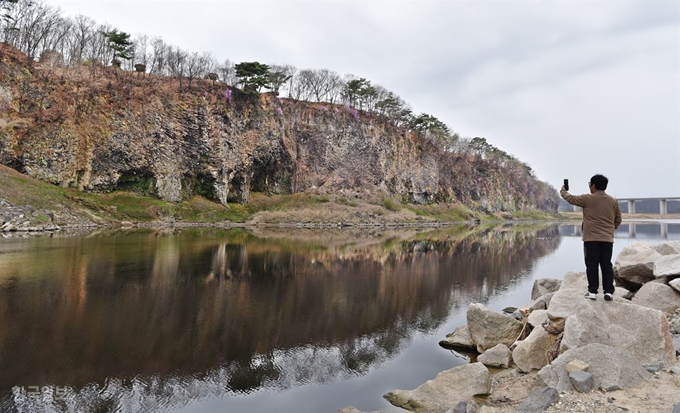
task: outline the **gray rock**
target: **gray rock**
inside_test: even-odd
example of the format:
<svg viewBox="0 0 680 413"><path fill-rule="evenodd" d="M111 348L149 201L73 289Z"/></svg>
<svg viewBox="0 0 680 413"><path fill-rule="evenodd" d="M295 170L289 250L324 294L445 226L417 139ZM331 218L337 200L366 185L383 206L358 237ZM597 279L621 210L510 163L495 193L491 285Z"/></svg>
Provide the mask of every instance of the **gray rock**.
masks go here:
<svg viewBox="0 0 680 413"><path fill-rule="evenodd" d="M680 318L677 318L671 322L671 329L674 333L672 334L680 334Z"/></svg>
<svg viewBox="0 0 680 413"><path fill-rule="evenodd" d="M0 231L7 232L13 232L17 231L17 227L11 223L9 222L7 223L6 223L0 227Z"/></svg>
<svg viewBox="0 0 680 413"><path fill-rule="evenodd" d="M535 328L542 325L543 323L548 321L548 310L533 310L529 315L527 319L527 323L533 328Z"/></svg>
<svg viewBox="0 0 680 413"><path fill-rule="evenodd" d="M532 301L529 305L529 310L532 312L538 310L543 310L547 309L547 303L543 300L539 298L538 300Z"/></svg>
<svg viewBox="0 0 680 413"><path fill-rule="evenodd" d="M505 344L508 348L517 340L523 328L523 324L512 317L508 315L497 313L489 309L481 303L474 303L469 305L467 312L467 325L472 339L476 344L478 352L482 353L500 343Z"/></svg>
<svg viewBox="0 0 680 413"><path fill-rule="evenodd" d="M447 411L453 413L479 413L479 406L473 400L466 401L460 402L451 410Z"/></svg>
<svg viewBox="0 0 680 413"><path fill-rule="evenodd" d="M594 386L594 382L593 375L587 372L583 371L574 371L568 374L570 382L574 388L576 390L581 393L587 393L593 390Z"/></svg>
<svg viewBox="0 0 680 413"><path fill-rule="evenodd" d="M652 247L657 252L662 255L667 255L680 254L680 241L676 240L671 241L661 244L657 244Z"/></svg>
<svg viewBox="0 0 680 413"><path fill-rule="evenodd" d="M640 362L627 352L611 347L600 344L587 344L589 345L570 350L562 354L550 364L541 369L538 374L545 384L556 389L561 392L567 392L572 388L565 366L571 361L576 359L581 360L589 364L589 372L593 375L595 388L602 388L608 391L612 391L616 389L625 389L635 387L652 376L645 370Z"/></svg>
<svg viewBox="0 0 680 413"><path fill-rule="evenodd" d="M453 333L448 334L445 339L441 340L439 343L439 345L445 348L450 349L461 351L476 351L476 344L472 339L467 325L461 325L455 329Z"/></svg>
<svg viewBox="0 0 680 413"><path fill-rule="evenodd" d="M338 411L338 413L365 413L355 408L351 406L348 406ZM380 411L376 411L374 412L369 412L372 413L380 413Z"/></svg>
<svg viewBox="0 0 680 413"><path fill-rule="evenodd" d="M510 314L510 316L517 320L521 322L524 320L524 316L520 310L516 310Z"/></svg>
<svg viewBox="0 0 680 413"><path fill-rule="evenodd" d="M680 402L676 403L673 409L672 413L680 413Z"/></svg>
<svg viewBox="0 0 680 413"><path fill-rule="evenodd" d="M666 366L672 365L674 361L673 346L668 323L664 315L661 311L632 304L628 301L616 297L614 302L582 300L581 305L572 316L567 319L560 347L560 353L590 344L596 343L621 349L632 355L640 363L645 365L660 364Z"/></svg>
<svg viewBox="0 0 680 413"><path fill-rule="evenodd" d="M655 373L659 371L664 367L660 365L647 365L643 367L650 373Z"/></svg>
<svg viewBox="0 0 680 413"><path fill-rule="evenodd" d="M462 401L466 401L477 395L488 395L491 391L491 379L488 369L481 363L473 363L453 368L439 373L434 379L430 380L413 390L397 390L387 393L383 397L395 406L412 411L438 413L444 413Z"/></svg>
<svg viewBox="0 0 680 413"><path fill-rule="evenodd" d="M511 314L518 310L518 308L517 307L509 306L510 307L505 307L502 311L502 312L507 314Z"/></svg>
<svg viewBox="0 0 680 413"><path fill-rule="evenodd" d="M675 290L680 293L680 278L676 279L675 279L669 282L669 286L673 288Z"/></svg>
<svg viewBox="0 0 680 413"><path fill-rule="evenodd" d="M587 290L588 285L585 272L567 272L560 289L554 294L548 307L548 316L551 321L565 320L575 312L577 308L585 302L584 294Z"/></svg>
<svg viewBox="0 0 680 413"><path fill-rule="evenodd" d="M561 280L548 278L535 279L532 289L531 299L534 300L549 293L553 293L559 290L562 282Z"/></svg>
<svg viewBox="0 0 680 413"><path fill-rule="evenodd" d="M528 373L532 370L539 370L550 362L548 355L548 351L556 341L557 337L549 333L543 328L539 326L531 331L528 337L524 340L518 341L512 353L512 358L518 369L522 372Z"/></svg>
<svg viewBox="0 0 680 413"><path fill-rule="evenodd" d="M670 370L671 373L678 375L680 375L680 367L672 367Z"/></svg>
<svg viewBox="0 0 680 413"><path fill-rule="evenodd" d="M624 248L618 256L614 264L615 279L617 283L629 289L636 290L649 281L654 280L653 268L654 262L662 257L658 252L651 247L649 243L645 242L637 242Z"/></svg>
<svg viewBox="0 0 680 413"><path fill-rule="evenodd" d="M661 256L658 260L654 261L653 269L653 273L656 278L663 277L667 277L680 276L680 254L676 254L672 255L667 255Z"/></svg>
<svg viewBox="0 0 680 413"><path fill-rule="evenodd" d="M673 337L673 343L675 351L676 356L680 356L680 336L676 337Z"/></svg>
<svg viewBox="0 0 680 413"><path fill-rule="evenodd" d="M478 404L474 401L472 400L468 400L466 408L465 413L480 413L480 408Z"/></svg>
<svg viewBox="0 0 680 413"><path fill-rule="evenodd" d="M488 367L503 368L508 368L511 362L512 358L511 359L512 354L509 348L504 344L499 344L486 351L477 358L477 361L483 364Z"/></svg>
<svg viewBox="0 0 680 413"><path fill-rule="evenodd" d="M529 304L529 309L530 311L541 310L547 309L554 294L554 292L550 293L548 293L536 299Z"/></svg>
<svg viewBox="0 0 680 413"><path fill-rule="evenodd" d="M466 413L468 403L465 401L461 401L453 408L452 412L455 413Z"/></svg>
<svg viewBox="0 0 680 413"><path fill-rule="evenodd" d="M586 363L580 360L575 359L566 364L566 369L567 373L570 373L576 371L583 371L587 372L589 369L589 365Z"/></svg>
<svg viewBox="0 0 680 413"><path fill-rule="evenodd" d="M338 411L338 413L362 413L361 411L351 406L348 406Z"/></svg>
<svg viewBox="0 0 680 413"><path fill-rule="evenodd" d="M174 202L178 202L181 200L182 182L181 183L182 177L180 171L174 170L170 170L165 174L156 176L156 189L159 197L167 201Z"/></svg>
<svg viewBox="0 0 680 413"><path fill-rule="evenodd" d="M667 313L671 313L675 311L675 309L680 308L680 293L667 285L656 282L650 282L642 286L635 295L631 301L635 304L659 310Z"/></svg>
<svg viewBox="0 0 680 413"><path fill-rule="evenodd" d="M632 292L625 288L620 286L616 286L614 294L615 298L617 296L622 298L624 299L631 300L634 295Z"/></svg>
<svg viewBox="0 0 680 413"><path fill-rule="evenodd" d="M517 406L517 412L536 413L540 413L544 411L559 399L559 394L557 390L549 387L544 387L533 390L524 401Z"/></svg>

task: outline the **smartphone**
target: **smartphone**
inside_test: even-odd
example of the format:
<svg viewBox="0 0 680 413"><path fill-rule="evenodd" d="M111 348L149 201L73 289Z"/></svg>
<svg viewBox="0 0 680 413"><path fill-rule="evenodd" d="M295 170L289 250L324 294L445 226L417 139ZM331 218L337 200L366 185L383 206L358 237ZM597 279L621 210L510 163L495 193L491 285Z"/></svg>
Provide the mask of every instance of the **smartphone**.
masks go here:
<svg viewBox="0 0 680 413"><path fill-rule="evenodd" d="M569 189L569 184L568 179L564 179L564 188L567 192Z"/></svg>

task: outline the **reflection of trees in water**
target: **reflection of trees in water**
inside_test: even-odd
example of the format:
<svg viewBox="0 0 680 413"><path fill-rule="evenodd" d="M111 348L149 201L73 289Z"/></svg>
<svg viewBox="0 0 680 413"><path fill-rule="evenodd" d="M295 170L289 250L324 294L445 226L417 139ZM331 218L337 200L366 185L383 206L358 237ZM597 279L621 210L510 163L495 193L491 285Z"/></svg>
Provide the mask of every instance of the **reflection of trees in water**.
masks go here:
<svg viewBox="0 0 680 413"><path fill-rule="evenodd" d="M150 377L148 400L174 396L167 386L210 388L216 382L215 395L225 391L249 392L262 387L290 387L309 382L321 383L341 377L363 374L397 354L417 331L429 332L439 327L453 309L500 289L517 277L527 275L534 261L558 247L557 228L518 230L503 228L452 229L420 234L414 239L376 237L374 241L332 247L282 239L241 236L236 242L227 237L207 237L200 233L158 238L154 235L130 236L129 242L112 243L106 238L95 238L67 256L60 255L58 264L66 275L39 288L29 283L14 283L12 288L0 288L0 320L10 327L0 334L1 366L0 389L48 383L68 384L86 391L89 385L112 377L122 393L140 392L131 377Z"/></svg>

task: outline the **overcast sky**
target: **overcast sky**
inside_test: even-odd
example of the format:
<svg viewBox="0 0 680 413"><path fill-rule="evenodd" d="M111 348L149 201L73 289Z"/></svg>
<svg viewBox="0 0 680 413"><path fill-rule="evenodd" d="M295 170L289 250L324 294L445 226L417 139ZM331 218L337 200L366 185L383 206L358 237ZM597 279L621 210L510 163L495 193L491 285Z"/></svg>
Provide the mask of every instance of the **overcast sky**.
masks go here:
<svg viewBox="0 0 680 413"><path fill-rule="evenodd" d="M618 197L680 196L680 0L553 1L549 0L404 1L258 0L239 1L45 0L48 4L61 8L65 16L85 15L133 35L160 36L165 42L192 52L210 51L218 61L257 61L269 64L291 64L300 69L330 69L342 75L349 73L365 78L398 94L417 112L433 114L465 138L479 136L531 166L538 177L559 189L563 178L569 178L573 194L587 193L587 181L598 172L610 177L609 193Z"/></svg>

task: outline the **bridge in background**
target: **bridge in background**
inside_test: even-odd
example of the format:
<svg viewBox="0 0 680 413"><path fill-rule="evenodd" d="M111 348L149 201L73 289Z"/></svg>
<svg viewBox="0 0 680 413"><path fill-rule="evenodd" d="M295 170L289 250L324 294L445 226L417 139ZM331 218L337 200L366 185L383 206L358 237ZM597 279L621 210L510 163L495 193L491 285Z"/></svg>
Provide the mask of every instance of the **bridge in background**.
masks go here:
<svg viewBox="0 0 680 413"><path fill-rule="evenodd" d="M666 197L664 198L616 198L620 202L627 202L629 214L635 214L635 201L652 200L658 200L660 213L662 215L668 215L668 201L673 201L677 200L680 201L680 197ZM574 205L574 211L578 211L582 209Z"/></svg>
<svg viewBox="0 0 680 413"><path fill-rule="evenodd" d="M645 223L625 222L615 231L614 238L629 238L634 239L641 235L643 239L649 238L654 239L678 239L680 236L680 223L670 223L666 222L654 223ZM561 235L582 237L582 228L580 224L565 225L566 228L572 227Z"/></svg>

